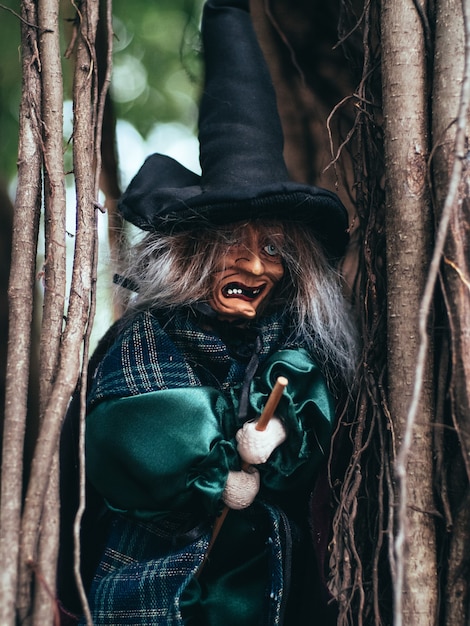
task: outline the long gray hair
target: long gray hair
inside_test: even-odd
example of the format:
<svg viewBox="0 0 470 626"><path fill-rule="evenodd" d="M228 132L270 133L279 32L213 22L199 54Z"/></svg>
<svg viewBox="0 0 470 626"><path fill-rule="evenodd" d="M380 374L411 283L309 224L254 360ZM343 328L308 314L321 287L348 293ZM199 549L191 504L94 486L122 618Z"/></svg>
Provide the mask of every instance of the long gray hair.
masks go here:
<svg viewBox="0 0 470 626"><path fill-rule="evenodd" d="M300 343L312 353L333 384L336 378L350 384L357 361L357 334L349 305L343 296L341 277L327 260L323 251L311 230L296 222L264 221L252 222L266 239L279 245L285 270L284 275L269 302L269 308L284 311L290 320L294 342ZM136 296L128 302L128 311L156 308L173 309L207 301L210 294L211 279L216 268L229 246L239 239L244 223L219 227L204 226L200 229L165 235L160 233L150 232L129 251L129 264L122 277L135 287Z"/></svg>

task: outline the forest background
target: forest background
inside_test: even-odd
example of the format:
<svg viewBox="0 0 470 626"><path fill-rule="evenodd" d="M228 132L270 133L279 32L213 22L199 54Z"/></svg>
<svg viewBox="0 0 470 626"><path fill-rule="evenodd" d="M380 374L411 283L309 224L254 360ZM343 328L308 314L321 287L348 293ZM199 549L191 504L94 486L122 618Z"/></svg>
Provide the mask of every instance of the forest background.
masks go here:
<svg viewBox="0 0 470 626"><path fill-rule="evenodd" d="M351 245L343 269L364 342L355 395L339 414L329 472L332 495L332 534L325 554L330 590L339 605L338 624L468 625L470 610L470 395L468 145L470 86L470 6L467 0L353 0L251 0L252 16L273 76L286 140L285 157L292 178L336 190L350 211ZM197 104L202 72L197 31L201 4L192 0L82 2L9 0L0 4L0 255L0 363L4 413L0 553L1 564L0 624L49 624L56 618L55 565L57 554L57 454L59 433L70 397L78 381L84 384L84 364L98 337L121 310L111 304L112 278L122 253L123 229L115 210L118 196L149 152L165 152L197 170Z"/></svg>

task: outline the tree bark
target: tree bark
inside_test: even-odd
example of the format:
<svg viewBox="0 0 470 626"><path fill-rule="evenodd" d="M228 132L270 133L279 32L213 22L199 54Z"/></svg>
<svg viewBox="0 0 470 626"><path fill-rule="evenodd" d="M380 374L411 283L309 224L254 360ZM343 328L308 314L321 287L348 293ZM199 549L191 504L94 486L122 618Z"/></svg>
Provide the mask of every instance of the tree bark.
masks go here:
<svg viewBox="0 0 470 626"><path fill-rule="evenodd" d="M19 611L22 619L31 612L28 600L29 576L28 568L37 569L38 547L38 530L41 526L43 506L48 488L51 469L58 446L61 425L77 382L82 364L83 342L90 319L90 297L95 281L97 181L96 165L98 161L96 153L96 137L100 135L97 126L97 114L98 98L94 46L98 17L98 7L96 2L81 2L79 9L79 23L77 27L75 75L74 88L74 133L73 137L74 167L77 201L77 213L75 247L69 302L64 330L61 337L59 361L56 375L48 397L32 463L31 474L26 496L22 522L20 563L21 581L18 590Z"/></svg>
<svg viewBox="0 0 470 626"><path fill-rule="evenodd" d="M45 500L48 504L44 508L41 523L41 531L38 538L38 567L36 572L36 586L31 604L33 609L32 620L33 626L41 626L58 623L57 616L57 608L55 600L56 576L59 542L59 454L57 450L52 463L50 477Z"/></svg>
<svg viewBox="0 0 470 626"><path fill-rule="evenodd" d="M334 122L329 129L328 120L333 108L344 99L347 103L353 90L354 78L345 58L337 44L336 20L339 13L337 3L331 3L327 8L319 1L251 0L250 9L256 32L267 61L276 91L277 103L284 134L284 158L291 178L299 182L319 185L336 192L352 214L353 208L350 190L353 184L351 160L346 151L339 157L336 169L329 166L336 155L332 153L341 143L353 125L353 107L344 103L335 109Z"/></svg>
<svg viewBox="0 0 470 626"><path fill-rule="evenodd" d="M41 58L42 108L44 159L44 213L45 233L44 298L40 353L41 372L40 379L40 415L42 416L50 390L56 375L64 313L66 282L66 266L65 233L66 206L63 149L63 83L61 62L59 22L59 0L39 0L38 11L40 33L39 48Z"/></svg>
<svg viewBox="0 0 470 626"><path fill-rule="evenodd" d="M433 97L433 136L434 147L433 169L436 194L436 210L438 218L442 215L452 184L458 188L452 209L441 271L441 282L449 325L451 353L451 372L450 387L452 422L457 434L462 454L448 460L448 473L453 493L450 526L447 583L445 589L445 622L457 626L468 624L470 607L470 583L468 577L470 546L469 522L470 516L470 496L468 484L470 477L470 433L468 427L468 417L470 413L470 336L468 330L470 315L470 228L470 209L465 180L469 170L464 166L468 141L468 117L470 70L470 10L459 0L441 0L437 3L435 71ZM467 481L455 480L460 466L466 467Z"/></svg>
<svg viewBox="0 0 470 626"><path fill-rule="evenodd" d="M2 491L0 525L1 538L0 559L2 570L0 590L0 623L5 626L13 626L16 622L16 595L23 479L23 451L26 422L35 276L37 241L41 200L40 102L41 94L37 45L37 29L36 2L23 0L21 7L22 13L22 96L20 108L20 124L18 170L18 183L14 217L11 269L9 287L9 331L3 451L3 459L9 459L2 466Z"/></svg>
<svg viewBox="0 0 470 626"><path fill-rule="evenodd" d="M427 350L427 364L423 380L415 380L419 347L419 318L421 299L429 265L432 227L430 205L426 190L426 163L428 154L425 38L416 7L412 0L382 4L382 42L383 106L385 125L387 271L388 291L388 345L389 405L399 447L407 445L398 477L398 490L400 501L396 547L395 625L428 626L435 623L437 612L437 567L434 523L432 516L434 509L433 494L432 435L433 407L432 352ZM422 384L417 418L413 423L407 422L415 384Z"/></svg>
<svg viewBox="0 0 470 626"><path fill-rule="evenodd" d="M449 186L449 180L455 158L465 158L465 142L468 138L468 127L465 131L460 147L456 147L457 121L461 104L463 83L470 80L468 73L470 69L465 61L465 47L470 45L464 27L461 0L442 0L437 4L438 14L436 36L435 74L433 98L433 136L435 147L433 161L438 217L441 213ZM447 310L450 322L452 349L452 379L451 390L457 431L464 451L468 477L470 480L470 433L465 423L470 413L470 364L468 359L470 340L467 323L470 318L470 294L469 290L470 260L470 206L464 179L462 179L458 201L452 214L442 270L443 288L446 294ZM462 169L462 177L469 172L466 167ZM453 33L453 37L448 37L449 32Z"/></svg>
<svg viewBox="0 0 470 626"><path fill-rule="evenodd" d="M59 18L59 0L39 0L38 5L38 20L40 32L39 47L41 63L43 142L45 253L43 273L44 289L42 322L39 355L40 368L39 379L39 415L41 423L57 371L64 314L66 283L66 203L63 146L63 82L61 62ZM38 625L53 623L54 605L52 592L56 586L56 566L58 550L58 521L59 514L58 479L58 462L56 458L51 465L51 474L47 492L42 531L37 530L38 556L36 577L37 583L34 600L33 623ZM25 601L28 607L31 603L28 585Z"/></svg>

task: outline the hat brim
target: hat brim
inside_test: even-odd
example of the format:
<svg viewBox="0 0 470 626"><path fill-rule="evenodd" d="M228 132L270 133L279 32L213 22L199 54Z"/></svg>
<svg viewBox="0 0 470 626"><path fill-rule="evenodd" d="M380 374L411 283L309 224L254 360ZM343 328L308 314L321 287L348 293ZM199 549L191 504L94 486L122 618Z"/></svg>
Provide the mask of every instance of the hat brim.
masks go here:
<svg viewBox="0 0 470 626"><path fill-rule="evenodd" d="M119 208L124 218L144 230L155 230L163 233L183 231L210 225L218 226L246 220L265 219L278 219L283 221L296 222L312 229L331 259L343 256L348 240L348 215L344 206L336 195L328 190L291 181L286 182L243 185L239 183L219 189L215 188L204 189L201 185L201 177L192 172L170 157L155 153L147 159L128 187L119 204Z"/></svg>

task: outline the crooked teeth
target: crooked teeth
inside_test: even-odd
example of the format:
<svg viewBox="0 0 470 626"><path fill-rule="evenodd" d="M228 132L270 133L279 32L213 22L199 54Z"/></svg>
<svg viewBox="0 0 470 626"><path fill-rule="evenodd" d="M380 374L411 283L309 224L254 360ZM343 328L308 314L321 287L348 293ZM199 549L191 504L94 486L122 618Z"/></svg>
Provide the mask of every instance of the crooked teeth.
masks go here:
<svg viewBox="0 0 470 626"><path fill-rule="evenodd" d="M227 295L241 295L245 292L242 288L228 288L227 291ZM246 291L250 291L252 296L255 296L259 294L261 290L260 288L255 288L257 289L246 290Z"/></svg>

